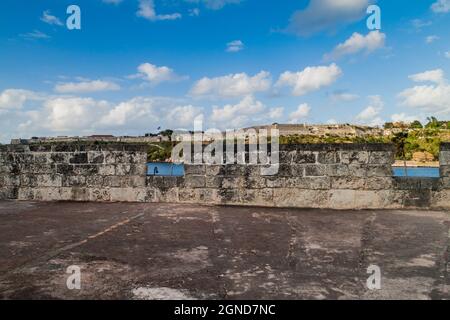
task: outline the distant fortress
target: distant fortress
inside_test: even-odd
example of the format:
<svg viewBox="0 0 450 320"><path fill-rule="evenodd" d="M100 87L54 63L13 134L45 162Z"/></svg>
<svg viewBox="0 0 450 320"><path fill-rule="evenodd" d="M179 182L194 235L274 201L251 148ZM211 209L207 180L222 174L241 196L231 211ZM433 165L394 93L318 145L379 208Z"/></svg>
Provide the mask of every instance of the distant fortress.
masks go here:
<svg viewBox="0 0 450 320"><path fill-rule="evenodd" d="M295 135L304 136L331 137L329 136L340 137L361 137L389 135L391 131L380 128L347 124L334 124L318 125L296 124L276 124L248 127L243 130L255 129L257 132L261 129L266 129L269 133L271 129L278 129L280 136L291 136ZM170 140L167 136L151 134L144 136L121 136L105 135L79 136L71 137L67 136L47 137L35 137L28 139L12 139L11 144L53 143L82 142L91 142L95 141L110 142L133 143L156 143Z"/></svg>

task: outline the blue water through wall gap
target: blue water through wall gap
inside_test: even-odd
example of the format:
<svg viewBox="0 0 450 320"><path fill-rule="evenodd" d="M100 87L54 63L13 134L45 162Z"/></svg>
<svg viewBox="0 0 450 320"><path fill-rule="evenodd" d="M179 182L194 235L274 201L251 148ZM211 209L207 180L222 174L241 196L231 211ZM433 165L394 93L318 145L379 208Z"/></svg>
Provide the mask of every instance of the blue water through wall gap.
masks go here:
<svg viewBox="0 0 450 320"><path fill-rule="evenodd" d="M438 167L393 167L393 176L404 177L427 177L440 178L440 172ZM184 164L162 163L147 163L147 175L162 176L184 176Z"/></svg>

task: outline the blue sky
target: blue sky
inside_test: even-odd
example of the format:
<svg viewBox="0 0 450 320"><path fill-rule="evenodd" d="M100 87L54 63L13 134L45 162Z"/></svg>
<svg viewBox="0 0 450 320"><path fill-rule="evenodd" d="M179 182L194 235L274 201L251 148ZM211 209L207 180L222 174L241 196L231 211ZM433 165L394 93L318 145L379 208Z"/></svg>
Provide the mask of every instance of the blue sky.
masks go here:
<svg viewBox="0 0 450 320"><path fill-rule="evenodd" d="M423 119L431 115L450 120L450 33L450 0L393 1L385 0L300 0L296 1L220 0L110 0L47 1L5 0L0 2L0 142L7 142L10 138L50 135L124 134L133 135L156 131L158 127L167 128L192 128L195 117L202 117L205 127L222 129L269 123L352 123L379 125L385 121ZM368 30L366 9L373 3L381 8L381 30ZM77 4L81 10L81 30L67 30L67 6Z"/></svg>

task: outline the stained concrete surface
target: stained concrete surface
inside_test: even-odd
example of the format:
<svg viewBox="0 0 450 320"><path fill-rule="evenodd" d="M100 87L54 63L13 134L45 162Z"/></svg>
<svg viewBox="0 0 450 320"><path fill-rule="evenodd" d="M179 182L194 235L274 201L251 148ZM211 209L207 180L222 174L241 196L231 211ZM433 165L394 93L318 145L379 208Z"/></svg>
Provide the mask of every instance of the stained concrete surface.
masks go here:
<svg viewBox="0 0 450 320"><path fill-rule="evenodd" d="M344 211L205 206L173 204L87 203L55 202L45 203L2 201L0 205L0 298L5 299L345 299L450 299L450 282L449 277L450 213L442 211ZM375 264L381 268L381 290L367 290L367 267ZM81 270L81 290L68 290L66 283L68 266L77 265Z"/></svg>

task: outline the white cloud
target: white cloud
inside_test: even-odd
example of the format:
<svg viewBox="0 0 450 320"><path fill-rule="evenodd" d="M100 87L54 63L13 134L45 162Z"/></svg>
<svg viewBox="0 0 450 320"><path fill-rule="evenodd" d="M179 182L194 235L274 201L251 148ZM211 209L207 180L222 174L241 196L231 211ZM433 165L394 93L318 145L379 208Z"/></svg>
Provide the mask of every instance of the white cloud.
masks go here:
<svg viewBox="0 0 450 320"><path fill-rule="evenodd" d="M335 47L331 53L324 55L324 60L334 60L338 59L343 56L348 55L364 52L367 54L371 53L376 50L384 47L386 35L377 30L369 32L366 36L364 36L356 32L348 39L344 42Z"/></svg>
<svg viewBox="0 0 450 320"><path fill-rule="evenodd" d="M232 74L220 77L212 78L205 77L196 82L189 93L194 96L231 97L239 97L254 94L252 93L267 91L271 86L270 72L262 71L261 72L252 77L247 75L246 73Z"/></svg>
<svg viewBox="0 0 450 320"><path fill-rule="evenodd" d="M31 100L39 100L39 95L32 91L20 89L7 89L0 93L0 110L5 109L18 109L22 108L26 101Z"/></svg>
<svg viewBox="0 0 450 320"><path fill-rule="evenodd" d="M157 14L155 10L154 0L139 0L139 9L136 14L139 16L151 21L173 20L174 20L182 18L182 16L180 13L164 14Z"/></svg>
<svg viewBox="0 0 450 320"><path fill-rule="evenodd" d="M449 59L450 59L450 51L448 51L445 53L445 57Z"/></svg>
<svg viewBox="0 0 450 320"><path fill-rule="evenodd" d="M164 82L179 81L183 80L188 78L185 76L180 76L175 73L174 70L166 66L159 67L153 64L149 63L144 63L138 66L138 74L131 76L131 78L140 78L145 80L154 85Z"/></svg>
<svg viewBox="0 0 450 320"><path fill-rule="evenodd" d="M368 106L355 117L356 121L361 124L372 126L379 126L383 124L384 120L379 116L384 106L381 96L377 95L369 96L370 101L370 105Z"/></svg>
<svg viewBox="0 0 450 320"><path fill-rule="evenodd" d="M277 87L287 86L292 87L292 94L296 96L301 96L313 91L318 90L323 87L328 86L335 82L342 73L342 70L334 63L329 66L308 67L299 72L293 72L287 71L281 74L276 84Z"/></svg>
<svg viewBox="0 0 450 320"><path fill-rule="evenodd" d="M433 12L438 13L446 13L450 11L450 0L437 0L436 2L432 4L431 8Z"/></svg>
<svg viewBox="0 0 450 320"><path fill-rule="evenodd" d="M230 4L237 4L243 1L244 0L185 0L186 2L193 3L203 3L207 9L218 10L223 8L225 5Z"/></svg>
<svg viewBox="0 0 450 320"><path fill-rule="evenodd" d="M107 102L103 101L97 101L91 98L63 97L58 97L56 98L51 98L44 103L44 107L39 118L43 127L55 132L70 132L76 130L82 131L87 128L88 128L96 121L97 117L103 109L107 107Z"/></svg>
<svg viewBox="0 0 450 320"><path fill-rule="evenodd" d="M234 40L236 41L232 41L228 43L227 44L227 52L238 52L244 49L244 43L240 40Z"/></svg>
<svg viewBox="0 0 450 320"><path fill-rule="evenodd" d="M443 115L450 116L450 88L441 69L437 69L410 76L409 78L417 82L426 81L431 82L434 84L416 86L406 89L398 95L401 100L401 105L413 108L418 109L424 113L436 115Z"/></svg>
<svg viewBox="0 0 450 320"><path fill-rule="evenodd" d="M120 86L115 83L107 81L99 80L88 81L76 82L60 83L55 86L54 90L59 93L88 93L106 91L112 91L119 90Z"/></svg>
<svg viewBox="0 0 450 320"><path fill-rule="evenodd" d="M311 110L310 106L308 104L304 103L304 104L299 105L296 110L289 115L289 122L292 123L299 123L303 120L308 117Z"/></svg>
<svg viewBox="0 0 450 320"><path fill-rule="evenodd" d="M52 38L48 35L38 30L34 30L34 31L24 34L20 34L20 37L31 40L45 39L49 39Z"/></svg>
<svg viewBox="0 0 450 320"><path fill-rule="evenodd" d="M275 108L271 108L269 111L269 118L274 120L282 118L284 113L284 108L282 107L277 107Z"/></svg>
<svg viewBox="0 0 450 320"><path fill-rule="evenodd" d="M334 0L310 0L310 2L306 9L295 12L291 18L287 31L303 36L307 36L320 31L329 30L333 31L339 27L359 20L363 18L369 5L373 1L365 0L342 0L338 1Z"/></svg>
<svg viewBox="0 0 450 320"><path fill-rule="evenodd" d="M193 126L194 120L197 116L202 116L202 108L197 107L190 105L184 106L178 106L170 110L167 116L167 122L173 123L177 125L177 128L189 128Z"/></svg>
<svg viewBox="0 0 450 320"><path fill-rule="evenodd" d="M189 10L189 15L192 16L199 16L200 14L200 9L198 8L194 8Z"/></svg>
<svg viewBox="0 0 450 320"><path fill-rule="evenodd" d="M211 127L222 129L242 128L254 125L259 125L273 122L280 119L283 115L284 110L282 107L270 108L270 109L261 102L256 100L254 96L249 95L243 98L242 100L235 104L226 104L224 107L214 106L210 115L208 118L208 128L213 128Z"/></svg>
<svg viewBox="0 0 450 320"><path fill-rule="evenodd" d="M47 11L44 11L42 17L40 18L41 20L42 21L48 24L53 25L63 26L64 25L59 18L51 14L49 10L45 10Z"/></svg>
<svg viewBox="0 0 450 320"><path fill-rule="evenodd" d="M418 119L416 118L418 117L408 115L404 113L399 113L401 114L394 114L391 116L391 120L394 122L397 122L410 123Z"/></svg>
<svg viewBox="0 0 450 320"><path fill-rule="evenodd" d="M419 19L410 20L413 27L417 29L421 29L425 27L431 26L433 23L431 21L427 21Z"/></svg>
<svg viewBox="0 0 450 320"><path fill-rule="evenodd" d="M440 39L438 36L434 35L429 35L431 36L427 36L425 39L425 42L428 44L430 44Z"/></svg>
<svg viewBox="0 0 450 320"><path fill-rule="evenodd" d="M444 76L444 71L441 69L434 69L436 70L432 70L421 73L410 75L409 78L410 79L415 82L428 82L441 83L445 81Z"/></svg>
<svg viewBox="0 0 450 320"><path fill-rule="evenodd" d="M228 104L221 108L214 106L212 111L211 120L215 122L229 121L231 120L235 121L237 119L250 115L256 114L263 111L265 107L261 102L256 100L253 96L248 96L243 98L240 102L235 105Z"/></svg>
<svg viewBox="0 0 450 320"><path fill-rule="evenodd" d="M359 97L358 95L349 93L344 91L335 91L337 92L333 92L330 97L335 102L349 102L357 100Z"/></svg>

